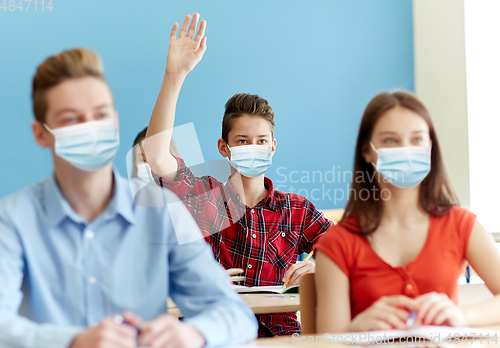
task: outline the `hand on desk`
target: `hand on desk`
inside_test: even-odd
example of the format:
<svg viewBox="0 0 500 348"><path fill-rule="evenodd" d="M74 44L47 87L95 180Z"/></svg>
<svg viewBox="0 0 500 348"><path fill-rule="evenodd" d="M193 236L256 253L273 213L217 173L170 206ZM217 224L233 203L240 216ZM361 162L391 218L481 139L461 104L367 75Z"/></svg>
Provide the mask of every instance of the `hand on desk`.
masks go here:
<svg viewBox="0 0 500 348"><path fill-rule="evenodd" d="M142 331L139 337L139 345L144 346L148 346L158 348L202 348L206 343L204 338L197 330L187 323L181 322L178 319L167 314L164 314L149 322L142 324L140 327Z"/></svg>
<svg viewBox="0 0 500 348"><path fill-rule="evenodd" d="M382 297L365 310L357 315L350 323L345 331L348 332L362 331L381 330L389 330L394 329L403 330L407 329L406 323L412 311L416 311L419 307L418 306L417 300L403 295L394 295L392 296L386 296Z"/></svg>
<svg viewBox="0 0 500 348"><path fill-rule="evenodd" d="M139 317L130 312L125 312L121 314L126 323L131 325L121 324L117 324L112 317L108 317L95 326L89 329L84 331L75 337L69 348L135 348L137 345L158 348L202 348L206 343L204 337L194 328L189 324L178 321L178 319L168 315L161 315L155 319L149 322L145 322ZM140 329L139 335L135 327L136 327Z"/></svg>
<svg viewBox="0 0 500 348"><path fill-rule="evenodd" d="M419 310L414 324L429 325L441 325L443 324L456 327L463 326L467 326L464 313L446 294L434 292L430 292L416 298L416 300L419 305Z"/></svg>
<svg viewBox="0 0 500 348"><path fill-rule="evenodd" d="M403 295L399 295L382 297L361 313L356 316L349 325L346 331L360 331L397 329L401 330L408 329L406 324L411 312L415 311L417 313L414 325L445 325L458 327L467 325L463 311L445 294L432 292L418 296L417 298L411 298Z"/></svg>
<svg viewBox="0 0 500 348"><path fill-rule="evenodd" d="M95 326L84 331L75 337L69 347L70 348L119 348L132 348L136 347L136 342L137 332L132 326L117 324L111 316L103 320Z"/></svg>
<svg viewBox="0 0 500 348"><path fill-rule="evenodd" d="M314 273L316 264L309 261L298 261L287 269L282 280L285 282L290 278L290 280L286 286L288 287L300 284L299 283L299 278L304 274Z"/></svg>

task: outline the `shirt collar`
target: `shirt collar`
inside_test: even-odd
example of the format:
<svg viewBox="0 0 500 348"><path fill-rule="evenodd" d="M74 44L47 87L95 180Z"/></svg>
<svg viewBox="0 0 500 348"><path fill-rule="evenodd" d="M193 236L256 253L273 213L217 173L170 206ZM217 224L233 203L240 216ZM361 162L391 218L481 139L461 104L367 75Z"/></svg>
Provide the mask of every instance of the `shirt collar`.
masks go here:
<svg viewBox="0 0 500 348"><path fill-rule="evenodd" d="M44 184L45 210L46 210L48 227L52 229L56 227L67 217L77 223L87 223L80 215L75 212L64 198L56 181L54 173L47 178ZM121 216L131 224L135 223L135 204L132 197L127 179L120 176L115 168L113 168L114 185L113 188L113 196L110 202L98 219L113 219L117 214Z"/></svg>
<svg viewBox="0 0 500 348"><path fill-rule="evenodd" d="M276 204L276 200L274 192L274 187L271 179L270 179L266 177L264 179L264 184L268 191L268 193L264 199L264 201L271 209L276 210L277 210Z"/></svg>
<svg viewBox="0 0 500 348"><path fill-rule="evenodd" d="M47 223L50 230L58 226L65 217L68 216L68 209L62 204L65 203L69 206L62 196L59 188L56 182L54 173L45 180L44 187L45 208L47 219Z"/></svg>
<svg viewBox="0 0 500 348"><path fill-rule="evenodd" d="M274 193L274 189L273 184L271 179L264 177L264 185L268 192L266 196L262 201L264 205L266 205L273 210L277 210L276 203L276 199ZM230 195L231 198L236 202L241 203L239 194L234 188L231 182L231 177L229 177L225 186L227 191Z"/></svg>
<svg viewBox="0 0 500 348"><path fill-rule="evenodd" d="M109 205L110 209L110 212L113 216L117 214L121 216L131 224L134 224L136 220L135 215L135 204L132 195L129 182L126 178L122 177L115 168L113 168L114 182L114 192L113 197Z"/></svg>

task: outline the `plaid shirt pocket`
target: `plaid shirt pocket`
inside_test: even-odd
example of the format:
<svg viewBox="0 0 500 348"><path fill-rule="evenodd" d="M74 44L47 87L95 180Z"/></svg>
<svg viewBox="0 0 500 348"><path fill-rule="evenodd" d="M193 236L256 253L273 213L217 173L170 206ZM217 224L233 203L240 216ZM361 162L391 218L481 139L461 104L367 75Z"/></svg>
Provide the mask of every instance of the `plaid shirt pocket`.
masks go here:
<svg viewBox="0 0 500 348"><path fill-rule="evenodd" d="M270 263L281 271L283 273L278 276L281 278L288 267L289 264L295 262L294 258L297 254L297 247L299 239L299 233L293 231L273 230L268 232L268 247L267 258Z"/></svg>

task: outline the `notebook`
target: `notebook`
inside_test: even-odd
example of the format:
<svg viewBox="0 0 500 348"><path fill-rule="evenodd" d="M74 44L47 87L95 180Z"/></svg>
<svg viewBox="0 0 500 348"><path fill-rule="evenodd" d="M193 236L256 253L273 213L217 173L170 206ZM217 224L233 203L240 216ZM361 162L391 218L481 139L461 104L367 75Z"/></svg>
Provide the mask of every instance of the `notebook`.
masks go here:
<svg viewBox="0 0 500 348"><path fill-rule="evenodd" d="M266 293L289 294L299 294L299 286L297 285L286 288L282 286L256 286L250 287L238 285L233 285L233 288L239 293Z"/></svg>

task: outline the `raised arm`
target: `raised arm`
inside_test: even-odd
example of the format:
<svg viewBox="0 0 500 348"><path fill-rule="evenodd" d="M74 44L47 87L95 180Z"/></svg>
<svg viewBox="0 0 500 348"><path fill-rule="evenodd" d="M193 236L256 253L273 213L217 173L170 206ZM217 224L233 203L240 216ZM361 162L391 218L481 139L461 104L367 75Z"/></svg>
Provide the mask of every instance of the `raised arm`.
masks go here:
<svg viewBox="0 0 500 348"><path fill-rule="evenodd" d="M179 25L175 22L170 35L170 41L167 59L167 64L163 81L151 118L146 136L143 145L146 159L153 172L168 180L173 180L177 172L177 160L169 153L175 117L176 106L181 87L187 74L194 68L201 59L206 49L206 37L204 37L206 22L201 21L197 34L196 29L200 15L195 13L190 25L191 15L186 15L177 39L176 36Z"/></svg>

